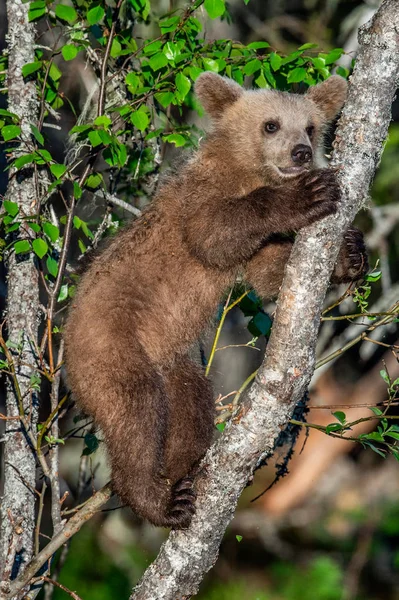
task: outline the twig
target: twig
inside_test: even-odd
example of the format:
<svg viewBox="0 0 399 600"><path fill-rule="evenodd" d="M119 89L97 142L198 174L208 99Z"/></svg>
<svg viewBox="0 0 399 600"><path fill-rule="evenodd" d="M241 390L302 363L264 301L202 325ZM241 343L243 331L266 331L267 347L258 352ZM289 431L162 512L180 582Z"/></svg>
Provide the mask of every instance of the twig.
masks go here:
<svg viewBox="0 0 399 600"><path fill-rule="evenodd" d="M35 583L41 581L46 582L53 586L55 586L61 589L68 594L74 599L72 600L83 600L76 594L77 593L70 590L63 585L53 579L50 578L45 576L39 576L41 577L34 578L31 583Z"/></svg>
<svg viewBox="0 0 399 600"><path fill-rule="evenodd" d="M208 376L216 351L218 342L220 337L223 326L228 312L232 310L235 306L239 304L244 297L250 292L248 291L244 292L240 297L230 304L233 289L231 289L226 300L220 320L217 327L214 339L212 346L210 355L207 366L205 370L205 376Z"/></svg>
<svg viewBox="0 0 399 600"><path fill-rule="evenodd" d="M135 207L123 200L118 198L114 195L104 190L95 192L94 196L103 197L111 204L119 207L131 213L137 217L142 214L141 210Z"/></svg>
<svg viewBox="0 0 399 600"><path fill-rule="evenodd" d="M12 526L12 533L4 568L3 573L3 579L0 585L0 590L3 592L8 593L10 585L10 579L14 562L15 556L17 551L18 543L20 537L23 532L22 524L23 522L23 517L19 517L15 522L11 512L9 509L8 514L9 520Z"/></svg>
<svg viewBox="0 0 399 600"><path fill-rule="evenodd" d="M53 529L53 534L57 534L62 526L61 521L60 491L59 470L59 445L56 441L50 450L50 464L51 500L51 509ZM59 426L58 417L60 406L58 400L61 377L61 368L54 375L51 392L51 414L55 414L51 427L50 433L52 438L56 440L59 438ZM58 363L61 364L63 359L64 345L64 339L60 344L58 359Z"/></svg>
<svg viewBox="0 0 399 600"><path fill-rule="evenodd" d="M30 582L32 578L45 563L50 560L54 553L74 535L78 532L83 525L99 511L104 504L108 501L112 494L111 485L107 484L102 488L86 503L84 507L69 520L58 534L56 534L43 550L36 556L32 560L18 577L12 581L10 587L9 598L15 596Z"/></svg>
<svg viewBox="0 0 399 600"><path fill-rule="evenodd" d="M43 513L44 503L45 494L47 489L47 485L45 480L43 480L42 490L40 494L38 514L36 522L35 533L35 554L38 555L40 548L40 534L41 522Z"/></svg>

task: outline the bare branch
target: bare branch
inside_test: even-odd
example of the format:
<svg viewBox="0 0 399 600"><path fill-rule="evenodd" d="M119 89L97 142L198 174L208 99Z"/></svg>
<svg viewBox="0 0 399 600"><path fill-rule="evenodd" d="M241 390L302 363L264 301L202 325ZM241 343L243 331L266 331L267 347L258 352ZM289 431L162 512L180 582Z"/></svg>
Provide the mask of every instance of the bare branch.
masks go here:
<svg viewBox="0 0 399 600"><path fill-rule="evenodd" d="M66 524L59 533L55 535L43 550L29 563L25 569L16 579L12 581L10 586L9 599L14 596L28 584L38 571L53 555L59 548L69 541L72 536L79 531L83 524L93 517L109 499L112 494L111 485L107 484L96 493Z"/></svg>

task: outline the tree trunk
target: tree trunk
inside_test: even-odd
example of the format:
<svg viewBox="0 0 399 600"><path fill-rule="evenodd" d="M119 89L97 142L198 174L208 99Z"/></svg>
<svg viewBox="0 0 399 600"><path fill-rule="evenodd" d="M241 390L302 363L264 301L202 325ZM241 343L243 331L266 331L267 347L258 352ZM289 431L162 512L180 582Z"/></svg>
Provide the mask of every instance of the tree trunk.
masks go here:
<svg viewBox="0 0 399 600"><path fill-rule="evenodd" d="M131 600L183 600L195 595L205 574L215 564L222 537L233 515L239 496L260 460L271 454L278 434L291 417L295 404L302 396L311 378L315 361L315 347L322 306L329 280L345 230L365 201L370 184L380 159L390 120L390 112L399 74L399 6L396 0L385 0L373 20L361 29L359 37L361 46L347 101L338 127L333 163L338 168L343 197L339 213L303 230L297 237L284 279L267 354L256 379L219 441L214 444L205 457L198 483L197 512L188 531L172 532L159 554L131 595Z"/></svg>
<svg viewBox="0 0 399 600"><path fill-rule="evenodd" d="M8 417L17 417L24 412L24 426L19 419L7 420L4 447L4 489L1 508L0 581L9 576L15 577L33 557L33 534L35 526L35 485L36 460L31 444L36 438L38 411L38 398L31 386L31 377L35 372L35 345L37 348L39 296L38 274L32 254L16 255L11 247L6 259L8 292L5 324L8 334L8 344L16 376L8 381L6 403ZM38 103L35 82L24 82L21 71L22 65L34 61L35 26L28 22L29 3L24 4L19 0L7 0L9 66L8 73L8 109L20 117L22 143L12 152L14 156L26 151L23 140L31 136L30 123L37 123ZM20 216L33 215L38 213L37 198L34 169L25 169L16 176L12 169L5 199L18 203ZM21 226L19 238L29 237Z"/></svg>

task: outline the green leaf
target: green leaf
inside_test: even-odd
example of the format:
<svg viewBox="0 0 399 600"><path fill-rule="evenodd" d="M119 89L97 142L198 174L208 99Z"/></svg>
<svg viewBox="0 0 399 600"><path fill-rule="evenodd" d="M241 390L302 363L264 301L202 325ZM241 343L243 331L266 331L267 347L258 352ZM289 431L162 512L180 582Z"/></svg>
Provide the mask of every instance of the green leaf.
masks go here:
<svg viewBox="0 0 399 600"><path fill-rule="evenodd" d="M144 131L147 127L149 123L149 117L147 113L143 111L139 110L131 114L130 118L134 126L140 131Z"/></svg>
<svg viewBox="0 0 399 600"><path fill-rule="evenodd" d="M386 370L380 370L380 375L386 383L390 384L390 380L388 374Z"/></svg>
<svg viewBox="0 0 399 600"><path fill-rule="evenodd" d="M125 145L123 144L119 144L117 151L119 166L122 167L124 166L127 160L127 150Z"/></svg>
<svg viewBox="0 0 399 600"><path fill-rule="evenodd" d="M161 52L154 55L149 59L149 63L151 68L153 71L157 71L161 69L167 65L168 64L168 60L164 53L161 53Z"/></svg>
<svg viewBox="0 0 399 600"><path fill-rule="evenodd" d="M14 245L14 249L16 254L18 254L27 253L31 251L31 246L29 241L27 240L18 240Z"/></svg>
<svg viewBox="0 0 399 600"><path fill-rule="evenodd" d="M42 238L38 238L34 240L33 239L32 245L35 253L41 260L47 252L48 250L48 246L47 242L43 239Z"/></svg>
<svg viewBox="0 0 399 600"><path fill-rule="evenodd" d="M364 434L359 437L362 439L363 441L363 439L375 441L380 442L384 442L384 438L379 432L375 431L368 434Z"/></svg>
<svg viewBox="0 0 399 600"><path fill-rule="evenodd" d="M161 92L155 94L155 99L165 108L166 108L171 104L174 99L174 94L171 92Z"/></svg>
<svg viewBox="0 0 399 600"><path fill-rule="evenodd" d="M183 135L179 134L171 134L163 136L163 139L168 142L171 143L175 144L176 147L180 147L185 145L186 141L186 139Z"/></svg>
<svg viewBox="0 0 399 600"><path fill-rule="evenodd" d="M335 411L337 412L332 413L335 417L342 425L346 423L346 415L344 412L340 411Z"/></svg>
<svg viewBox="0 0 399 600"><path fill-rule="evenodd" d="M262 65L261 61L259 59L255 59L250 61L244 66L243 72L245 75L250 76L261 69Z"/></svg>
<svg viewBox="0 0 399 600"><path fill-rule="evenodd" d="M100 133L95 130L93 130L89 132L88 137L92 146L95 147L96 147L102 144L102 140L99 134Z"/></svg>
<svg viewBox="0 0 399 600"><path fill-rule="evenodd" d="M14 161L13 166L18 169L20 169L27 164L32 163L37 155L34 153L31 154L23 155L19 157Z"/></svg>
<svg viewBox="0 0 399 600"><path fill-rule="evenodd" d="M19 122L20 121L20 117L14 113L11 112L5 109L0 109L0 115L3 116L8 117L15 121L15 122Z"/></svg>
<svg viewBox="0 0 399 600"><path fill-rule="evenodd" d="M134 73L130 73L126 76L125 80L126 84L132 88L133 93L134 93L141 83L139 77Z"/></svg>
<svg viewBox="0 0 399 600"><path fill-rule="evenodd" d="M44 145L44 138L42 134L41 134L39 130L35 125L31 124L31 129L32 133L36 140L40 145Z"/></svg>
<svg viewBox="0 0 399 600"><path fill-rule="evenodd" d="M327 425L325 430L326 432L326 434L329 434L331 432L343 431L342 430L343 428L341 424L337 423L334 423Z"/></svg>
<svg viewBox="0 0 399 600"><path fill-rule="evenodd" d="M216 428L219 430L217 431L223 432L226 426L226 423L220 423L216 425Z"/></svg>
<svg viewBox="0 0 399 600"><path fill-rule="evenodd" d="M336 62L344 53L344 49L342 48L335 48L337 49L333 49L330 53L325 56L325 64L328 65Z"/></svg>
<svg viewBox="0 0 399 600"><path fill-rule="evenodd" d="M243 538L244 537L240 535L236 535L236 540L239 542L241 542ZM246 0L248 1L250 0Z"/></svg>
<svg viewBox="0 0 399 600"><path fill-rule="evenodd" d="M370 407L370 410L377 416L382 416L383 414L383 412L377 407Z"/></svg>
<svg viewBox="0 0 399 600"><path fill-rule="evenodd" d="M189 69L189 73L192 80L195 81L198 77L203 71L202 69L196 66L191 66Z"/></svg>
<svg viewBox="0 0 399 600"><path fill-rule="evenodd" d="M219 17L224 14L225 10L225 5L224 0L205 0L204 5L204 7L208 14L211 19L214 19Z"/></svg>
<svg viewBox="0 0 399 600"><path fill-rule="evenodd" d="M273 52L273 53L270 54L269 58L271 66L273 70L273 71L277 71L280 67L282 62L282 57L277 54Z"/></svg>
<svg viewBox="0 0 399 600"><path fill-rule="evenodd" d="M92 127L91 125L75 125L70 131L71 134L78 133L84 133L93 128Z"/></svg>
<svg viewBox="0 0 399 600"><path fill-rule="evenodd" d="M82 455L89 455L93 453L98 449L99 445L99 441L95 434L91 433L87 433L84 437L84 440L86 447L83 451Z"/></svg>
<svg viewBox="0 0 399 600"><path fill-rule="evenodd" d="M189 79L184 74L180 73L179 72L176 76L175 81L177 89L178 90L180 99L183 100L191 89L191 83Z"/></svg>
<svg viewBox="0 0 399 600"><path fill-rule="evenodd" d="M57 261L50 256L48 256L46 261L46 265L49 273L55 278L57 276L58 270L58 265Z"/></svg>
<svg viewBox="0 0 399 600"><path fill-rule="evenodd" d="M55 11L56 17L60 19L68 22L71 23L75 22L77 20L78 16L74 8L70 6L62 4L57 4L55 8Z"/></svg>
<svg viewBox="0 0 399 600"><path fill-rule="evenodd" d="M368 447L376 453L381 456L385 459L386 457L386 455L383 450L380 449L375 446L370 442L365 442L365 443L367 446Z"/></svg>
<svg viewBox="0 0 399 600"><path fill-rule="evenodd" d="M62 302L66 300L68 297L68 284L65 284L61 286L59 295L57 300L58 302Z"/></svg>
<svg viewBox="0 0 399 600"><path fill-rule="evenodd" d="M288 83L295 83L300 82L304 80L307 74L307 72L305 68L300 67L293 69L289 74L287 80Z"/></svg>
<svg viewBox="0 0 399 600"><path fill-rule="evenodd" d="M78 53L78 48L73 44L67 44L62 47L61 52L63 57L65 61L69 61L74 59L77 55Z"/></svg>
<svg viewBox="0 0 399 600"><path fill-rule="evenodd" d="M247 45L247 49L258 50L258 49L262 49L270 47L270 44L266 42L253 42Z"/></svg>
<svg viewBox="0 0 399 600"><path fill-rule="evenodd" d="M105 12L103 7L99 5L98 5L88 11L86 16L87 20L90 25L94 25L98 23L103 19Z"/></svg>
<svg viewBox="0 0 399 600"><path fill-rule="evenodd" d="M45 14L46 12L46 7L45 2L41 3L37 2L38 3L35 2L31 4L31 5L28 12L28 18L29 22L31 22L39 18ZM33 9L32 6L34 4L42 4L40 7Z"/></svg>
<svg viewBox="0 0 399 600"><path fill-rule="evenodd" d="M260 311L251 319L247 326L250 333L256 337L258 337L261 335L268 335L271 329L272 323L271 318L267 314L262 311Z"/></svg>
<svg viewBox="0 0 399 600"><path fill-rule="evenodd" d="M336 72L339 75L346 79L347 78L348 78L350 72L349 69L346 68L341 66L338 66Z"/></svg>
<svg viewBox="0 0 399 600"><path fill-rule="evenodd" d="M180 54L180 51L178 45L171 42L167 42L163 48L163 52L168 60L173 61L177 58L176 57Z"/></svg>
<svg viewBox="0 0 399 600"><path fill-rule="evenodd" d="M45 149L38 149L36 152L36 157L35 162L38 164L42 164L51 163L53 159L50 153Z"/></svg>
<svg viewBox="0 0 399 600"><path fill-rule="evenodd" d="M112 43L111 48L110 54L112 58L115 58L119 56L121 52L122 48L122 47L119 41L115 38Z"/></svg>
<svg viewBox="0 0 399 600"><path fill-rule="evenodd" d="M2 128L1 131L2 136L5 141L8 141L15 138L19 136L21 132L21 128L19 126L15 125L7 125Z"/></svg>
<svg viewBox="0 0 399 600"><path fill-rule="evenodd" d="M363 278L367 281L373 282L377 281L381 278L382 272L380 271L375 271L373 272L368 274Z"/></svg>
<svg viewBox="0 0 399 600"><path fill-rule="evenodd" d="M41 227L36 223L32 222L28 222L29 227L36 233L40 233L41 231Z"/></svg>
<svg viewBox="0 0 399 600"><path fill-rule="evenodd" d="M107 145L111 143L113 138L112 137L108 132L102 129L99 129L97 132L98 136L100 137L101 141L104 145Z"/></svg>
<svg viewBox="0 0 399 600"><path fill-rule="evenodd" d="M219 69L217 61L214 60L210 58L205 57L202 59L204 66L205 70L210 71L217 73L218 73Z"/></svg>
<svg viewBox="0 0 399 600"><path fill-rule="evenodd" d="M53 164L51 165L50 166L50 170L51 172L56 178L57 179L61 178L67 170L67 168L65 165L59 164Z"/></svg>
<svg viewBox="0 0 399 600"><path fill-rule="evenodd" d="M89 239L93 239L93 234L89 228L88 227L86 222L85 221L81 221L81 228L83 232Z"/></svg>
<svg viewBox="0 0 399 600"><path fill-rule="evenodd" d="M176 17L172 17L167 19L164 19L158 23L161 30L162 34L174 31L177 27L180 21L180 19L177 15Z"/></svg>
<svg viewBox="0 0 399 600"><path fill-rule="evenodd" d="M267 82L263 73L261 73L255 80L256 85L260 88L264 88L268 86Z"/></svg>
<svg viewBox="0 0 399 600"><path fill-rule="evenodd" d="M303 51L304 50L317 47L319 45L315 43L306 43L304 44L297 49Z"/></svg>
<svg viewBox="0 0 399 600"><path fill-rule="evenodd" d="M78 183L78 182L75 181L73 184L73 188L74 198L76 199L80 199L82 195L82 189Z"/></svg>
<svg viewBox="0 0 399 600"><path fill-rule="evenodd" d="M101 183L103 180L102 174L98 173L93 173L87 178L86 182L86 186L93 189L97 188Z"/></svg>
<svg viewBox="0 0 399 600"><path fill-rule="evenodd" d="M56 82L57 81L61 78L62 74L62 73L55 63L52 63L49 70L49 75L52 80Z"/></svg>
<svg viewBox="0 0 399 600"><path fill-rule="evenodd" d="M317 70L323 70L325 67L325 61L324 59L320 57L317 57L312 59L313 64Z"/></svg>
<svg viewBox="0 0 399 600"><path fill-rule="evenodd" d="M12 201L4 200L3 202L3 206L6 212L13 217L14 217L18 214L19 210L18 204L17 203Z"/></svg>
<svg viewBox="0 0 399 600"><path fill-rule="evenodd" d="M107 128L112 124L112 120L106 115L101 115L94 120L94 125L101 127Z"/></svg>
<svg viewBox="0 0 399 600"><path fill-rule="evenodd" d="M44 232L54 244L59 238L60 233L58 227L49 222L45 222L42 226Z"/></svg>

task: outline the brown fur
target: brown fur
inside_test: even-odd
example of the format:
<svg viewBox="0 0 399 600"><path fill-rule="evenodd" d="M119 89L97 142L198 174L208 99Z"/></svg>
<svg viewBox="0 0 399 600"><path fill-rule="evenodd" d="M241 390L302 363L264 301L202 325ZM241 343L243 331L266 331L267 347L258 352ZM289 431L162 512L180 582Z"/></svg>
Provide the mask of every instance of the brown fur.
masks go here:
<svg viewBox="0 0 399 600"><path fill-rule="evenodd" d="M178 173L165 181L150 208L141 217L120 233L106 250L95 259L81 281L65 330L67 372L70 385L81 406L103 430L109 452L115 490L135 511L155 524L179 528L187 526L193 513L195 496L192 487L192 470L212 441L214 411L211 387L200 369L186 357L190 347L209 322L223 293L234 281L239 272L265 297L276 296L292 243L278 235L291 232L336 211L339 193L333 172L321 169L308 169L294 176L284 174L278 169L293 166L292 149L299 144L311 145L315 154L325 122L334 116L343 103L345 83L340 78L332 77L305 96L290 95L272 91L245 91L236 84L211 73L205 73L197 80L196 91L213 119L213 130L196 155ZM362 275L366 266L364 247L358 233L348 232L337 276L339 280L349 280ZM281 130L272 134L265 133L264 122L277 120ZM316 129L311 140L305 128L311 125Z"/></svg>

